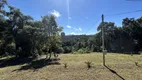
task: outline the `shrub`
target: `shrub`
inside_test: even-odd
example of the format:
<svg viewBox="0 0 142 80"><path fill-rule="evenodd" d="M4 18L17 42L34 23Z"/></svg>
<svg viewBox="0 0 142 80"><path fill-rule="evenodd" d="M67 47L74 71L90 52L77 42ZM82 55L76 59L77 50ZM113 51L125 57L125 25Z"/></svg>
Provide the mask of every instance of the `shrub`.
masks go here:
<svg viewBox="0 0 142 80"><path fill-rule="evenodd" d="M91 51L90 52L89 48L82 48L77 51L77 52L82 54L86 53L90 53Z"/></svg>
<svg viewBox="0 0 142 80"><path fill-rule="evenodd" d="M84 63L86 64L88 69L90 69L92 66L92 62L90 61Z"/></svg>
<svg viewBox="0 0 142 80"><path fill-rule="evenodd" d="M88 48L84 48L85 53L90 53L92 51Z"/></svg>
<svg viewBox="0 0 142 80"><path fill-rule="evenodd" d="M67 68L68 64L69 63L62 63L64 64L64 68Z"/></svg>
<svg viewBox="0 0 142 80"><path fill-rule="evenodd" d="M56 51L58 53L63 53L64 51L65 50L61 47L58 47Z"/></svg>
<svg viewBox="0 0 142 80"><path fill-rule="evenodd" d="M76 54L79 52L74 51L71 53Z"/></svg>
<svg viewBox="0 0 142 80"><path fill-rule="evenodd" d="M63 46L64 52L64 53L68 53L72 52L72 51L71 47L65 46L64 48Z"/></svg>
<svg viewBox="0 0 142 80"><path fill-rule="evenodd" d="M139 67L139 66L138 62L135 62L135 65Z"/></svg>
<svg viewBox="0 0 142 80"><path fill-rule="evenodd" d="M77 52L82 54L86 52L82 49L79 49Z"/></svg>

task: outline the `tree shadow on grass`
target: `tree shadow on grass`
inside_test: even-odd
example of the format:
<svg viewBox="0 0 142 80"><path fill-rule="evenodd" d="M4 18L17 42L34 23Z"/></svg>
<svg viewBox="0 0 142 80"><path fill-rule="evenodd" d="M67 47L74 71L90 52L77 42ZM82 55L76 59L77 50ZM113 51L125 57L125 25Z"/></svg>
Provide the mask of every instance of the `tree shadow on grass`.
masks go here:
<svg viewBox="0 0 142 80"><path fill-rule="evenodd" d="M109 68L108 66L104 65L109 71L116 75L123 80L126 80L121 76L115 71Z"/></svg>
<svg viewBox="0 0 142 80"><path fill-rule="evenodd" d="M58 59L49 59L51 60L39 59L41 60L37 60L30 62L32 63L27 63L29 64L25 65L18 69L12 71L12 72L15 71L27 70L30 69L35 71L46 66L51 65L60 65L60 63L56 61L60 60Z"/></svg>
<svg viewBox="0 0 142 80"><path fill-rule="evenodd" d="M0 60L0 68L11 66L21 65L26 63L30 63L33 59L34 58L20 58L22 57L17 58L15 57L11 57L13 58L5 59Z"/></svg>

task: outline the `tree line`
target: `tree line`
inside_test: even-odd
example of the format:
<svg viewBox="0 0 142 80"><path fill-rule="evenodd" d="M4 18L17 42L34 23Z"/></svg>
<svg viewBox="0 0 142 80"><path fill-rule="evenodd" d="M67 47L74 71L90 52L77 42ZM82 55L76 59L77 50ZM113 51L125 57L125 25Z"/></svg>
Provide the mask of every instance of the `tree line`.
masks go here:
<svg viewBox="0 0 142 80"><path fill-rule="evenodd" d="M131 18L124 18L122 22L122 26L116 26L114 22L108 22L100 23L100 24L97 29L99 31L96 34L91 37L88 37L85 35L76 36L76 39L73 40L63 41L62 46L66 51L64 52L79 52L83 53L90 52L101 52L102 50L102 32L101 30L102 26L104 27L105 49L106 50L109 52L122 53L139 53L140 50L142 50L142 21L142 17L141 17L137 19Z"/></svg>

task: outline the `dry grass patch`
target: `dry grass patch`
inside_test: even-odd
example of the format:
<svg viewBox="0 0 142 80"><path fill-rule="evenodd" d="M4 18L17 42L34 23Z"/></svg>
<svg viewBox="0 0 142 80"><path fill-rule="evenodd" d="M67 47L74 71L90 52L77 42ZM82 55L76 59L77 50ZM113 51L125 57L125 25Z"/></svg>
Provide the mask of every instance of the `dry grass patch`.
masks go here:
<svg viewBox="0 0 142 80"><path fill-rule="evenodd" d="M0 80L122 80L117 75L113 73L108 69L103 66L102 65L102 54L100 53L92 53L90 54L62 54L58 57L61 59L57 62L61 63L58 65L45 65L44 67L40 68L37 70L28 69L26 70L19 70L19 72L17 69L19 69L23 66L25 66L29 64L25 64L19 65L11 66L0 68ZM135 55L133 56L121 54L109 54L109 52L106 56L106 62L107 66L118 74L122 77L127 80L142 80L142 55ZM83 63L88 61L91 61L93 66L92 68L88 70L85 63ZM65 70L63 62L64 63L67 63L67 67ZM135 62L138 62L139 67L135 65ZM12 71L15 70L17 70L17 71Z"/></svg>

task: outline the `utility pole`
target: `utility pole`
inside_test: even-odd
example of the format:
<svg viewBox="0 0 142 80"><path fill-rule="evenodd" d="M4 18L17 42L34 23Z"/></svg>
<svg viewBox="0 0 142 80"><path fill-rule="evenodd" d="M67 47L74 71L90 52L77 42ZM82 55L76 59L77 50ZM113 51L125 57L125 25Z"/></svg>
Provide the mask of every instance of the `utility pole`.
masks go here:
<svg viewBox="0 0 142 80"><path fill-rule="evenodd" d="M103 59L103 64L105 67L105 56L104 43L104 15L102 13L102 47Z"/></svg>

